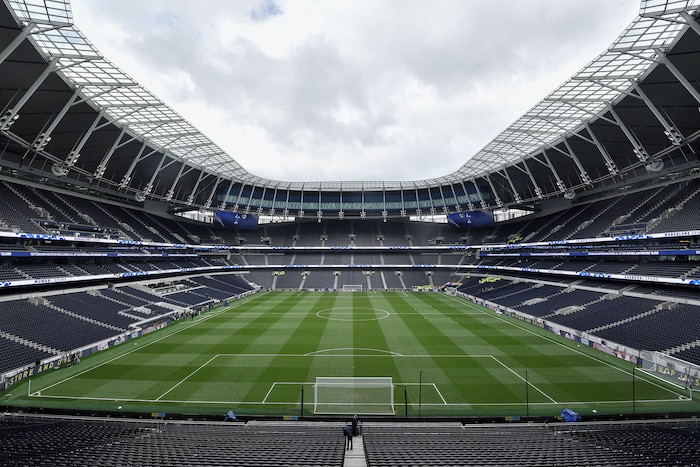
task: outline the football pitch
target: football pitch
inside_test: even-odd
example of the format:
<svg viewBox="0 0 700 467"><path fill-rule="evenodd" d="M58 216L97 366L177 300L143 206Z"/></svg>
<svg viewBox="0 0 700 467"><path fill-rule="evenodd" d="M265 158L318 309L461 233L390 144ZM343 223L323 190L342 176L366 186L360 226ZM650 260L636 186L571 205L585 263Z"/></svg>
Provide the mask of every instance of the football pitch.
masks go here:
<svg viewBox="0 0 700 467"><path fill-rule="evenodd" d="M316 415L379 414L400 418L545 415L554 417L567 407L582 414L607 414L698 411L699 405L688 392L644 373L633 365L454 296L423 292L262 292L87 357L77 366L46 372L16 386L3 395L3 405L159 413L225 414L230 409L241 415L312 416ZM315 395L315 382L318 377L346 381L350 378L391 378L392 387L358 396L344 394L329 407L324 394Z"/></svg>

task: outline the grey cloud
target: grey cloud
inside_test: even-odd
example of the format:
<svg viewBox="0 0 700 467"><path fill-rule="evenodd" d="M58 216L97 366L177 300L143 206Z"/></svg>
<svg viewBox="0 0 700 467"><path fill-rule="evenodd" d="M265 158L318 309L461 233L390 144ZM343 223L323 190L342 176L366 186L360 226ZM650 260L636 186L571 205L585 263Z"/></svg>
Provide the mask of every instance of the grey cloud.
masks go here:
<svg viewBox="0 0 700 467"><path fill-rule="evenodd" d="M200 102L223 112L230 121L262 129L275 154L241 154L232 149L241 164L258 175L291 180L339 179L413 179L443 175L457 168L513 120L606 47L630 20L605 13L628 10L628 3L594 0L585 3L544 0L500 2L496 10L490 2L436 0L429 5L422 1L353 3L351 8L339 7L341 21L331 17L337 30L323 30L307 37L282 56L272 56L250 38L229 29L224 42L218 33L223 24L246 27L254 23L249 14L271 2L165 1L135 2L126 0L97 2L91 7L96 21L108 21L129 32L121 45L143 68L149 78L186 75L193 85L167 88L168 102L177 112L179 102ZM538 95L529 90L516 96L515 91L542 82L540 78L554 74L559 79ZM284 15L264 18L266 27L295 11L296 3L274 3ZM221 147L235 147L236 134L209 134ZM128 13L130 4L139 5L139 15ZM596 50L586 49L587 43L601 41Z"/></svg>

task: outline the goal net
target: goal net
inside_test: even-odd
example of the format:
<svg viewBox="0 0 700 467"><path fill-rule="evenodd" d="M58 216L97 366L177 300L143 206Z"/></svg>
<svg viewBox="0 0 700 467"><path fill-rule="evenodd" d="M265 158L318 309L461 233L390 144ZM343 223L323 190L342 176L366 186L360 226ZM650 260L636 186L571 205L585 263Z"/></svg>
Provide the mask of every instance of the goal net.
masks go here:
<svg viewBox="0 0 700 467"><path fill-rule="evenodd" d="M361 292L363 289L362 285L350 285L344 284L342 288L343 293L344 292Z"/></svg>
<svg viewBox="0 0 700 467"><path fill-rule="evenodd" d="M352 414L375 415L394 415L394 389L392 377L317 377L314 387L314 414Z"/></svg>

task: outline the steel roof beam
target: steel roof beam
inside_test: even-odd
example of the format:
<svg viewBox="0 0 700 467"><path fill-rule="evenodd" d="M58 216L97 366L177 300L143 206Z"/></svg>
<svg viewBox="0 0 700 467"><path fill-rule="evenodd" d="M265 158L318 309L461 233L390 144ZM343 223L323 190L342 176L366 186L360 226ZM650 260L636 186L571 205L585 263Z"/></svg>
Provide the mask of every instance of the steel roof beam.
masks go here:
<svg viewBox="0 0 700 467"><path fill-rule="evenodd" d="M671 61L661 49L654 49L658 57L661 61L666 67L683 86L694 99L700 104L700 93L685 77Z"/></svg>
<svg viewBox="0 0 700 467"><path fill-rule="evenodd" d="M528 176L533 186L533 189L537 198L542 200L544 197L544 193L543 191L535 179L527 163L529 159L524 158L522 161L524 171ZM514 165L514 166L519 168L518 164Z"/></svg>
<svg viewBox="0 0 700 467"><path fill-rule="evenodd" d="M612 159L607 150L602 144L592 130L588 123L584 122L584 126L591 137L591 140L586 139L584 140L589 141L595 145L601 154L605 161L606 166L609 172L613 175L619 175L619 170L615 163Z"/></svg>
<svg viewBox="0 0 700 467"><path fill-rule="evenodd" d="M516 188L512 180L510 175L507 170L507 167L504 166L498 173L502 173L504 177L508 182L512 192L514 198L517 203L521 203L522 202L522 198Z"/></svg>
<svg viewBox="0 0 700 467"><path fill-rule="evenodd" d="M0 53L0 64L2 64L11 54L32 32L37 25L37 23L29 22L21 29L19 33Z"/></svg>
<svg viewBox="0 0 700 467"><path fill-rule="evenodd" d="M534 155L526 160L533 160L539 163L549 169L554 177L557 185L561 193L565 193L568 189L562 180L545 151L544 149L540 149L540 155L544 158L545 162L541 161L536 155Z"/></svg>
<svg viewBox="0 0 700 467"><path fill-rule="evenodd" d="M467 207L468 207L470 211L474 211L474 206L473 202L472 202L465 184L464 183L465 180L460 180L459 182L462 187L463 191L464 191L467 203Z"/></svg>
<svg viewBox="0 0 700 467"><path fill-rule="evenodd" d="M633 98L640 99L640 97L626 89L621 88L607 84L604 79L586 79L585 81L595 84L601 87L615 91L621 95L625 95ZM625 77L624 80L627 81L634 81L634 78L629 77ZM617 79L614 81L618 81L622 79Z"/></svg>
<svg viewBox="0 0 700 467"><path fill-rule="evenodd" d="M477 183L475 178L471 178L469 181L474 185L476 192L478 199L479 197L481 208L483 209L487 209L488 205L487 204L483 198L479 187Z"/></svg>
<svg viewBox="0 0 700 467"><path fill-rule="evenodd" d="M173 200L172 199L174 195L176 186L178 182L183 174L183 170L185 169L186 165L185 161L178 161L181 162L181 166L176 177L174 177L173 182L170 189L166 192L165 199L167 201Z"/></svg>
<svg viewBox="0 0 700 467"><path fill-rule="evenodd" d="M108 151L103 157L95 173L95 178L101 178L105 171L108 163L114 153L118 147L120 141L126 132L126 128L123 128L119 135L117 137Z"/></svg>
<svg viewBox="0 0 700 467"><path fill-rule="evenodd" d="M186 203L188 205L192 205L198 189L200 183L205 173L203 170L200 170L200 173L196 182L194 185L192 190L188 196Z"/></svg>
<svg viewBox="0 0 700 467"><path fill-rule="evenodd" d="M65 116L70 108L78 97L81 89L77 88L56 116L51 122L36 138L32 145L36 148L40 147L43 148L51 139L51 135L60 122ZM76 162L74 160L68 165L72 165ZM75 157L76 161L77 157Z"/></svg>
<svg viewBox="0 0 700 467"><path fill-rule="evenodd" d="M496 205L496 206L500 207L504 204L500 198L495 188L491 179L491 174L484 174L486 175L482 178L485 178L491 189L494 201Z"/></svg>
<svg viewBox="0 0 700 467"><path fill-rule="evenodd" d="M56 59L52 59L23 95L11 108L7 110L3 117L7 118L8 121L12 122L18 118L20 111L50 74L56 69L57 61ZM2 130L6 130L8 129L3 127Z"/></svg>
<svg viewBox="0 0 700 467"><path fill-rule="evenodd" d="M462 212L462 208L455 190L455 187L453 182L449 182L450 191L451 191L454 202L454 208L455 212L459 213Z"/></svg>
<svg viewBox="0 0 700 467"><path fill-rule="evenodd" d="M155 178L162 168L164 162L166 158L166 154L163 153L157 167L154 171L149 181L141 192L145 195L149 195L152 191L154 187Z"/></svg>
<svg viewBox="0 0 700 467"><path fill-rule="evenodd" d="M631 80L633 86L643 101L652 113L657 119L664 129L664 133L670 140L673 145L680 145L683 141L683 137L679 130L673 125L669 123L654 104L642 90L640 86L633 80Z"/></svg>
<svg viewBox="0 0 700 467"><path fill-rule="evenodd" d="M624 123L617 114L611 105L608 105L608 110L615 120L625 136L633 147L633 151L640 161L646 164L649 162L650 158L648 153L641 143L631 131Z"/></svg>
<svg viewBox="0 0 700 467"><path fill-rule="evenodd" d="M694 31L699 35L700 35L700 26L697 22L695 18L686 11L681 11L679 14L680 16L690 28Z"/></svg>
<svg viewBox="0 0 700 467"><path fill-rule="evenodd" d="M129 168L123 177L120 183L119 188L124 188L124 189L128 187L132 178L132 174L137 164L148 157L159 152L158 149L152 149L148 154L143 155L147 147L147 141L144 141L137 155L133 160Z"/></svg>
<svg viewBox="0 0 700 467"><path fill-rule="evenodd" d="M445 214L449 211L449 209L446 202L445 195L443 189L443 185L438 185L438 188L440 192L442 205L443 211Z"/></svg>
<svg viewBox="0 0 700 467"><path fill-rule="evenodd" d="M225 209L227 205L227 201L230 195L230 193L233 187L234 181L233 177L230 181L229 186L223 198L223 199L219 205L219 210L223 210Z"/></svg>

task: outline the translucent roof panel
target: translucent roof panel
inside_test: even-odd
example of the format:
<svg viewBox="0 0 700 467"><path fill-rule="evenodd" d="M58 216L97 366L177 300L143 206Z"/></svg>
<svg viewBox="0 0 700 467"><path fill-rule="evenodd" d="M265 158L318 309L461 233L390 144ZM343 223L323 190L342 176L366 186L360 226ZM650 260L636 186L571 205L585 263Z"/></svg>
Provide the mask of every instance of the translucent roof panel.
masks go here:
<svg viewBox="0 0 700 467"><path fill-rule="evenodd" d="M640 11L640 16L660 17L665 15L682 12L683 11L691 11L696 10L700 4L699 0L642 0Z"/></svg>
<svg viewBox="0 0 700 467"><path fill-rule="evenodd" d="M640 18L631 24L628 28L613 44L609 50L629 51L640 50L645 50L664 47L670 44L677 34L684 26L683 24L664 21L659 20L655 18Z"/></svg>
<svg viewBox="0 0 700 467"><path fill-rule="evenodd" d="M172 137L172 135L191 133L193 129L188 123L183 120L178 121L172 121L172 123L162 124L136 125L129 125L133 129L141 127L146 127L145 133L151 138L166 137Z"/></svg>
<svg viewBox="0 0 700 467"><path fill-rule="evenodd" d="M62 72L64 76L76 85L89 86L105 86L116 87L136 85L137 83L133 80L121 70L106 60L93 60L81 63L77 66L66 67Z"/></svg>
<svg viewBox="0 0 700 467"><path fill-rule="evenodd" d="M561 86L549 96L550 99L555 98L565 100L587 100L592 101L594 100L606 102L617 97L621 91L629 87L629 81L620 79L612 82L606 82L606 87L599 83L591 81L571 80Z"/></svg>
<svg viewBox="0 0 700 467"><path fill-rule="evenodd" d="M308 190L335 189L400 189L423 188L482 176L539 153L543 147L560 139L606 111L608 104L613 104L631 90L630 80L641 77L655 64L656 49L670 47L686 26L684 13L697 11L700 0L644 0L641 4L640 16L633 21L609 48L513 123L476 154L463 154L464 164L455 172L438 178L407 182L396 181L374 182L311 182L303 183L275 181L255 176L247 172L236 161L169 107L104 58L73 24L68 0L5 0L21 24L36 23L29 38L47 59L58 58L60 74L71 84L82 87L82 97L96 109L101 110L118 125L124 125L131 132L174 157L185 159L200 167L252 185Z"/></svg>
<svg viewBox="0 0 700 467"><path fill-rule="evenodd" d="M607 104L611 104L631 91L631 80L643 76L655 63L655 49L669 47L686 26L682 20L669 21L669 13L697 9L699 1L662 1L654 2L650 0L642 4L643 11L657 11L666 15L663 19L639 17L626 29L607 51L600 55L512 124L468 161L453 174L443 177L422 181L426 185L448 181L456 174L466 177L484 176L489 172L495 171L506 162L510 164L515 163L524 156L538 153L540 148L553 143L568 133L581 128L584 123L598 116L607 110Z"/></svg>
<svg viewBox="0 0 700 467"><path fill-rule="evenodd" d="M23 22L44 23L48 23L56 25L69 25L73 23L72 15L69 4L69 0L7 0L16 17Z"/></svg>
<svg viewBox="0 0 700 467"><path fill-rule="evenodd" d="M38 33L33 34L34 41L40 47L44 54L50 57L88 59L98 59L102 56L96 51L92 45L80 31L70 28L62 28L60 29L51 29Z"/></svg>
<svg viewBox="0 0 700 467"><path fill-rule="evenodd" d="M158 99L143 88L138 86L136 87L128 87L118 88L108 94L98 95L90 101L101 107L121 106L130 105L163 105Z"/></svg>
<svg viewBox="0 0 700 467"><path fill-rule="evenodd" d="M142 108L133 109L114 107L108 109L108 113L113 117L124 123L129 125L136 124L151 124L150 129L154 126L174 122L183 122L187 123L181 116L168 107L162 106L150 106Z"/></svg>

